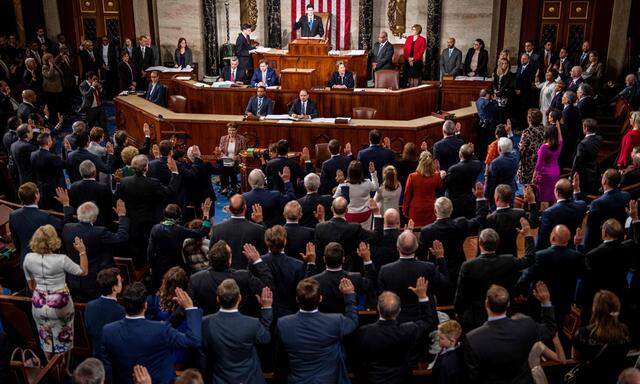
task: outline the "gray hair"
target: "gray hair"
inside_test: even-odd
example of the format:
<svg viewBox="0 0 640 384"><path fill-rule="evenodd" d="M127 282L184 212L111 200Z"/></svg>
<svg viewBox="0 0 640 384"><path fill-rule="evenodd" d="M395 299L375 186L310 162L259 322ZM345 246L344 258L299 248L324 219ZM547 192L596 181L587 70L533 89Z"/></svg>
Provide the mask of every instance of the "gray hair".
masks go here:
<svg viewBox="0 0 640 384"><path fill-rule="evenodd" d="M302 213L302 208L300 204L297 200L294 200L287 202L284 208L284 212L283 214L286 220L295 221L299 220Z"/></svg>
<svg viewBox="0 0 640 384"><path fill-rule="evenodd" d="M381 318L387 320L392 320L396 319L401 310L400 303L400 299L398 295L390 291L385 291L379 295L378 300L378 311Z"/></svg>
<svg viewBox="0 0 640 384"><path fill-rule="evenodd" d="M513 144L512 140L506 137L503 137L498 140L498 144L499 152L502 153L509 153L513 151Z"/></svg>
<svg viewBox="0 0 640 384"><path fill-rule="evenodd" d="M321 181L320 183L320 178L317 174L313 173L310 173L304 177L304 185L307 191L311 192L315 192L318 191Z"/></svg>
<svg viewBox="0 0 640 384"><path fill-rule="evenodd" d="M573 91L567 90L566 92L565 90L564 96L566 96L569 101L569 102L573 104L576 101L577 97L576 93Z"/></svg>
<svg viewBox="0 0 640 384"><path fill-rule="evenodd" d="M101 361L95 358L88 358L76 367L73 373L73 384L102 384L105 379L105 372L104 367Z"/></svg>
<svg viewBox="0 0 640 384"><path fill-rule="evenodd" d="M454 134L455 132L455 123L451 120L446 120L443 125L442 129L444 134L448 136L450 136Z"/></svg>
<svg viewBox="0 0 640 384"><path fill-rule="evenodd" d="M579 87L578 89L585 95L592 96L593 94L593 87L590 85L586 83L582 83Z"/></svg>
<svg viewBox="0 0 640 384"><path fill-rule="evenodd" d="M446 197L439 197L435 202L434 207L437 218L448 218L451 216L453 209L452 203L450 199Z"/></svg>
<svg viewBox="0 0 640 384"><path fill-rule="evenodd" d="M418 248L418 241L416 237L411 230L405 230L398 237L396 245L399 252L401 256L407 256L414 255Z"/></svg>
<svg viewBox="0 0 640 384"><path fill-rule="evenodd" d="M400 215L397 209L393 208L388 208L384 213L384 225L390 227L398 227L400 224Z"/></svg>
<svg viewBox="0 0 640 384"><path fill-rule="evenodd" d="M583 71L582 67L578 65L571 68L572 71L575 70L581 75Z"/></svg>
<svg viewBox="0 0 640 384"><path fill-rule="evenodd" d="M85 160L80 163L79 168L79 172L82 178L88 178L95 177L96 173L96 167L94 163L90 160Z"/></svg>
<svg viewBox="0 0 640 384"><path fill-rule="evenodd" d="M25 66L28 66L30 62L34 62L35 64L36 60L37 59L30 57L29 57L25 59Z"/></svg>
<svg viewBox="0 0 640 384"><path fill-rule="evenodd" d="M265 176L261 169L253 169L250 173L248 177L248 182L250 186L252 189L263 188L265 187Z"/></svg>
<svg viewBox="0 0 640 384"><path fill-rule="evenodd" d="M482 230L480 234L478 239L479 245L481 245L486 251L491 252L495 252L498 246L499 240L500 240L499 235L494 229L489 228Z"/></svg>
<svg viewBox="0 0 640 384"><path fill-rule="evenodd" d="M94 223L99 215L99 209L95 203L91 202L86 202L82 204L77 208L77 218L79 222L88 223Z"/></svg>
<svg viewBox="0 0 640 384"><path fill-rule="evenodd" d="M78 134L86 130L86 126L85 122L79 120L79 121L74 122L72 125L72 131L74 134Z"/></svg>
<svg viewBox="0 0 640 384"><path fill-rule="evenodd" d="M146 155L137 155L132 159L131 163L131 167L137 174L141 174L145 172L148 166L149 161Z"/></svg>

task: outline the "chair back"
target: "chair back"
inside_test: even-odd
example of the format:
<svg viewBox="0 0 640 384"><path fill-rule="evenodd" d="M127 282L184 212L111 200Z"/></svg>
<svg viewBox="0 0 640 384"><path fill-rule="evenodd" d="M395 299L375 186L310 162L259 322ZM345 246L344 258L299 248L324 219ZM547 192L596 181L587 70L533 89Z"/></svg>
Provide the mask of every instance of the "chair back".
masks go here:
<svg viewBox="0 0 640 384"><path fill-rule="evenodd" d="M399 70L384 70L380 70L375 72L375 87L378 88L399 89Z"/></svg>
<svg viewBox="0 0 640 384"><path fill-rule="evenodd" d="M330 12L314 12L314 14L320 17L322 21L322 23L324 30L323 38L327 38L331 27L331 21L332 17Z"/></svg>
<svg viewBox="0 0 640 384"><path fill-rule="evenodd" d="M368 107L355 107L353 108L352 109L352 118L357 119L374 119L375 116L377 111L376 109Z"/></svg>
<svg viewBox="0 0 640 384"><path fill-rule="evenodd" d="M181 95L171 95L170 97L169 95L168 105L168 109L176 113L186 113L187 109L187 98Z"/></svg>
<svg viewBox="0 0 640 384"><path fill-rule="evenodd" d="M400 43L396 43L398 44L393 44L394 52L392 59L392 61L393 65L397 68L401 66L403 64L404 60L404 44Z"/></svg>
<svg viewBox="0 0 640 384"><path fill-rule="evenodd" d="M315 167L319 169L321 168L323 162L329 159L331 156L328 146L328 143L324 142L326 143L319 143L315 144Z"/></svg>

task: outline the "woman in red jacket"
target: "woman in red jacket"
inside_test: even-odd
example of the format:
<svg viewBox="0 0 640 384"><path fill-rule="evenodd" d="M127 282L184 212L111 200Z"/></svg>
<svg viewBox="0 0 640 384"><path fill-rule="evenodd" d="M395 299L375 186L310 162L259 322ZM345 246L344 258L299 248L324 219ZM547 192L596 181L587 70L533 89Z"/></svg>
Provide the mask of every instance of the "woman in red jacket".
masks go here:
<svg viewBox="0 0 640 384"><path fill-rule="evenodd" d="M621 147L617 161L618 167L622 169L632 164L631 158L631 154L634 147L640 146L640 111L635 111L630 114L630 124L632 129L628 130L628 131L623 138L621 143Z"/></svg>
<svg viewBox="0 0 640 384"><path fill-rule="evenodd" d="M421 227L429 224L435 221L434 205L436 198L436 190L441 187L441 180L440 173L436 166L434 159L429 151L423 151L420 156L416 171L409 175L406 183L403 204L403 212L405 216L414 221L416 227Z"/></svg>
<svg viewBox="0 0 640 384"><path fill-rule="evenodd" d="M425 37L421 36L422 28L420 24L416 24L411 27L411 34L406 39L404 49L404 56L403 83L408 87L418 86L422 77L423 65L423 56L426 49L426 41Z"/></svg>

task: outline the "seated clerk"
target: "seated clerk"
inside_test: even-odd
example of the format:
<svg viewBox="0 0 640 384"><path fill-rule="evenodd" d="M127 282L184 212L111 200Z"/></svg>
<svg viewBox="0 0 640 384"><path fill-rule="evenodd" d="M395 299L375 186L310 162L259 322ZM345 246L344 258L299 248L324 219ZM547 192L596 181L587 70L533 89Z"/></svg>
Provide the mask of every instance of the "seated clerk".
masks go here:
<svg viewBox="0 0 640 384"><path fill-rule="evenodd" d="M347 71L344 62L339 62L337 66L338 70L333 73L329 82L329 87L334 88L351 88L351 89L355 87L355 83L353 74L351 71Z"/></svg>
<svg viewBox="0 0 640 384"><path fill-rule="evenodd" d="M218 81L229 81L237 83L241 83L246 84L249 80L245 70L239 67L239 61L237 57L233 56L230 60L230 65L224 67L221 74L218 79Z"/></svg>
<svg viewBox="0 0 640 384"><path fill-rule="evenodd" d="M162 106L166 106L166 87L159 82L159 73L156 71L152 71L150 75L151 81L149 85L146 94L144 98L158 105Z"/></svg>
<svg viewBox="0 0 640 384"><path fill-rule="evenodd" d="M318 111L315 102L309 99L308 92L303 88L299 93L299 99L293 102L289 110L289 114L295 118L304 119L310 119L318 117Z"/></svg>
<svg viewBox="0 0 640 384"><path fill-rule="evenodd" d="M266 96L266 87L261 85L257 87L256 95L251 97L247 105L245 112L246 116L265 116L273 114L274 104L273 100L272 100Z"/></svg>
<svg viewBox="0 0 640 384"><path fill-rule="evenodd" d="M259 64L259 68L256 68L250 82L251 86L254 87L261 85L265 86L265 87L278 85L278 77L275 71L271 68L270 68L265 60L261 60Z"/></svg>

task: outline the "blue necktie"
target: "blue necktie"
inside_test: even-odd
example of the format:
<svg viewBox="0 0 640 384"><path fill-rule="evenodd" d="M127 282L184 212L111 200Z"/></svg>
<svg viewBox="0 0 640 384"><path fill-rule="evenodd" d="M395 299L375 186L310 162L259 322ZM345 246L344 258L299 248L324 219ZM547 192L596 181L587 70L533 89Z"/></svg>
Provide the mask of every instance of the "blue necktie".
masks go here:
<svg viewBox="0 0 640 384"><path fill-rule="evenodd" d="M312 30L313 20L314 19L309 19L309 24L308 22L309 26L309 30L311 31Z"/></svg>
<svg viewBox="0 0 640 384"><path fill-rule="evenodd" d="M259 114L262 104L262 98L258 98L257 111Z"/></svg>

